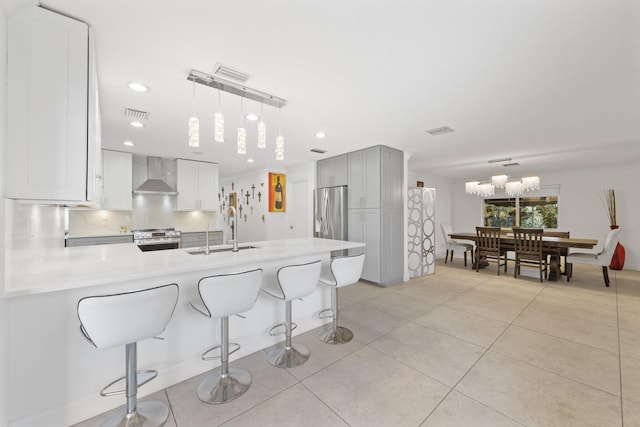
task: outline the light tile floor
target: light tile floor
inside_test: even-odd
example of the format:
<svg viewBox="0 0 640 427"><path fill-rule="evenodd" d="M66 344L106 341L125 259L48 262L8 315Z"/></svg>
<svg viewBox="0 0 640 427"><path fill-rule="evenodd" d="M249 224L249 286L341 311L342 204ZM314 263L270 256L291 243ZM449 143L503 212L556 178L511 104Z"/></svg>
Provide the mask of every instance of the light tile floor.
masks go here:
<svg viewBox="0 0 640 427"><path fill-rule="evenodd" d="M237 426L640 426L640 272L626 271L610 272L611 288L604 288L600 267L575 266L572 281L538 282L536 270L515 280L510 271L498 277L494 268L476 272L463 266L462 260L456 258L453 263L438 263L436 273L385 289L362 282L339 290L341 323L354 331L355 339L346 345L332 346L318 342L316 329L294 337L294 341L308 346L312 355L306 364L288 371L269 366L263 350L231 363L250 370L254 383L245 395L225 405L209 405L199 402L194 390L205 374L197 376L149 397L169 402L172 411L167 427ZM83 427L98 425L104 414L77 425Z"/></svg>

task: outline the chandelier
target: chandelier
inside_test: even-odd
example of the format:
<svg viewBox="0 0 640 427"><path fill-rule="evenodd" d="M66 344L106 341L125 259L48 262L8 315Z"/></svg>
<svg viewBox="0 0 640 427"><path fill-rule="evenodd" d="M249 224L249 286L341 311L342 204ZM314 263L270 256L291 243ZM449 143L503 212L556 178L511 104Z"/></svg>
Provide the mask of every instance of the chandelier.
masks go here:
<svg viewBox="0 0 640 427"><path fill-rule="evenodd" d="M465 183L465 193L475 195L482 197L491 197L495 195L495 188L504 189L506 196L511 197L521 196L525 192L540 190L540 178L537 176L529 176L516 179L510 179L510 176L505 174L493 175L490 180L484 181L469 181ZM511 158L491 160L487 163L507 162L502 165L506 167L518 166L518 163L511 163Z"/></svg>
<svg viewBox="0 0 640 427"><path fill-rule="evenodd" d="M242 98L252 99L261 103L261 115L257 130L257 148L266 148L266 126L264 122L262 112L264 104L279 108L278 126L280 130L280 109L286 105L286 100L278 97L225 79L192 69L186 79L194 82L193 105L194 114L189 120L189 147L199 147L199 121L195 114L195 82L218 90L218 110L214 116L214 141L219 142L224 142L224 116L221 110L220 91L239 96L241 100L241 112L240 125L237 136L237 154L246 154L247 150L246 137L246 130L242 122ZM276 137L275 150L276 160L282 160L284 156L284 137L280 134Z"/></svg>

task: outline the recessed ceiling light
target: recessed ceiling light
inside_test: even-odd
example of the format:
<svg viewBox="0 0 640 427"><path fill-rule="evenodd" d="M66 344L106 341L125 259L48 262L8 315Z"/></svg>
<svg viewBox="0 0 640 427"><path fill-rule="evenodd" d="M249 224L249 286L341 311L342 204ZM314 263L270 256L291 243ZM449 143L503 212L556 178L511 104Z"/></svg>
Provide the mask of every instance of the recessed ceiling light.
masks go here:
<svg viewBox="0 0 640 427"><path fill-rule="evenodd" d="M140 83L136 82L132 82L128 84L128 87L132 90L136 91L137 92L145 92L149 91L149 88L146 86Z"/></svg>
<svg viewBox="0 0 640 427"><path fill-rule="evenodd" d="M248 163L252 163L255 161L251 158L250 158L248 159L247 160Z"/></svg>
<svg viewBox="0 0 640 427"><path fill-rule="evenodd" d="M125 141L124 140L123 145L128 146L134 146L134 143L131 141Z"/></svg>
<svg viewBox="0 0 640 427"><path fill-rule="evenodd" d="M249 113L245 116L246 118L247 119L251 121L255 121L258 120L259 117L255 114L253 113Z"/></svg>
<svg viewBox="0 0 640 427"><path fill-rule="evenodd" d="M133 121L129 124L133 127L140 128L144 127L144 124L141 122L137 121Z"/></svg>
<svg viewBox="0 0 640 427"><path fill-rule="evenodd" d="M324 138L326 137L326 133L324 132L320 131L316 133L316 137L320 139Z"/></svg>

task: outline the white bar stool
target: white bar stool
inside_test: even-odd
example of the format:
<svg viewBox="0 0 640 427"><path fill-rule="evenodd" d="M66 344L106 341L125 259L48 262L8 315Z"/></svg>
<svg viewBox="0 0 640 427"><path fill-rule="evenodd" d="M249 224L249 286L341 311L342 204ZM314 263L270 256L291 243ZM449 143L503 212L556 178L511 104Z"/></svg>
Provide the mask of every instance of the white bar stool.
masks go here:
<svg viewBox="0 0 640 427"><path fill-rule="evenodd" d="M263 289L266 293L274 297L285 301L286 318L285 323L276 325L270 329L269 333L273 336L282 334L273 331L277 328L284 326L285 346L277 346L270 350L267 356L269 363L276 367L283 368L288 368L302 365L309 357L309 352L307 348L299 344L291 344L292 331L297 325L292 324L291 305L291 300L310 295L316 288L320 274L321 266L321 260L304 264L281 267L277 273L277 283L267 283Z"/></svg>
<svg viewBox="0 0 640 427"><path fill-rule="evenodd" d="M322 275L319 280L320 284L331 287L331 308L321 311L318 316L322 319L332 317L332 324L320 330L319 339L324 342L330 344L341 344L349 342L353 337L353 332L347 328L338 325L338 303L337 288L343 287L357 283L361 275L365 257L365 253L360 255L339 257L333 258L330 265L331 275Z"/></svg>
<svg viewBox="0 0 640 427"><path fill-rule="evenodd" d="M228 367L229 355L240 349L240 345L233 343L235 347L230 353L228 317L250 310L254 305L262 286L262 268L243 272L211 276L200 279L198 286L199 295L204 306L204 310L192 304L190 305L202 314L210 318L221 318L221 344L206 350L201 356L203 360L220 359L222 365L201 381L197 388L197 397L205 403L216 404L224 403L235 399L247 391L251 384L251 376L246 370ZM210 352L220 349L220 356L209 356Z"/></svg>
<svg viewBox="0 0 640 427"><path fill-rule="evenodd" d="M85 297L79 300L77 310L81 332L97 349L104 349L124 345L126 346L126 375L106 386L101 392L102 397L126 393L126 408L123 408L105 422L102 426L137 426L154 427L164 425L168 418L169 408L164 402L150 401L137 403L137 389L157 376L157 371L137 371L137 341L157 336L164 331L173 314L179 294L178 286L176 283L147 289L117 294ZM109 390L124 378L125 390Z"/></svg>

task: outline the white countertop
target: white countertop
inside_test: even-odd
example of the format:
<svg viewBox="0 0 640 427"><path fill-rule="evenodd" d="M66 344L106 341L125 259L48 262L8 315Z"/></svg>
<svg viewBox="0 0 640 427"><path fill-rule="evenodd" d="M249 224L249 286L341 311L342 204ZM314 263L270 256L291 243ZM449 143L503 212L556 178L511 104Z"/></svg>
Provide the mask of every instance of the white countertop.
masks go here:
<svg viewBox="0 0 640 427"><path fill-rule="evenodd" d="M174 273L188 272L282 259L292 257L324 253L339 250L365 247L363 243L314 238L300 238L244 243L239 246L251 245L259 247L254 249L244 249L237 252L214 252L209 255L192 255L186 252L193 249L181 249L141 252L134 243L78 247L46 249L13 255L18 258L12 265L20 267L9 270L5 288L4 297L60 291L85 287L116 283L120 281L142 278L151 278ZM229 245L215 246L216 250Z"/></svg>
<svg viewBox="0 0 640 427"><path fill-rule="evenodd" d="M107 233L99 234L101 233L85 234L70 234L65 237L69 239L82 238L91 238L110 237L131 236L134 234L131 232L110 232L112 233Z"/></svg>

